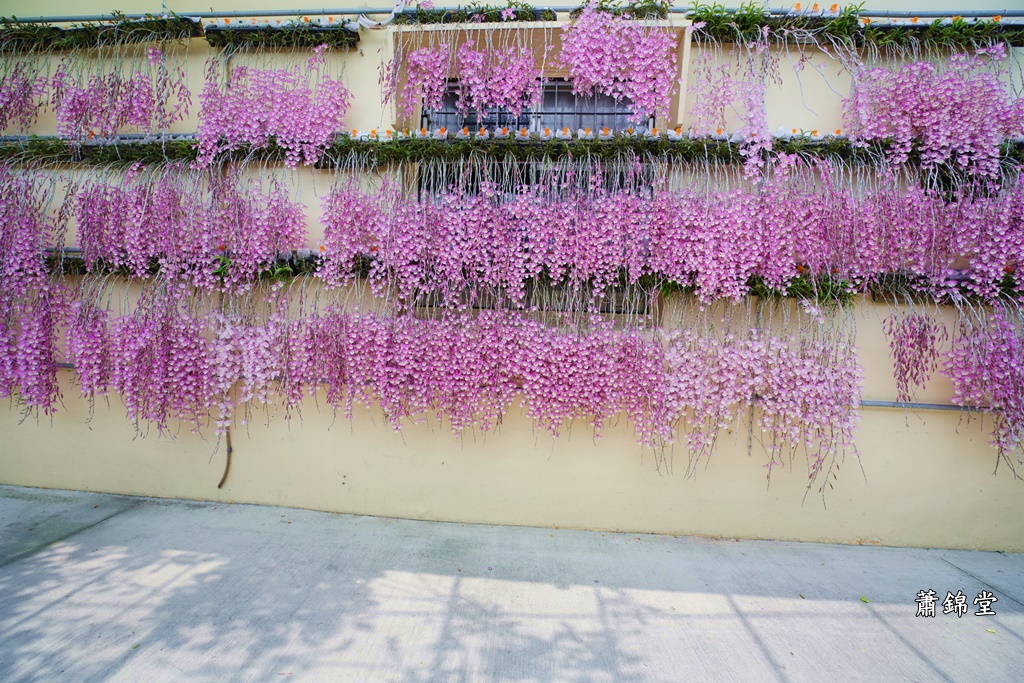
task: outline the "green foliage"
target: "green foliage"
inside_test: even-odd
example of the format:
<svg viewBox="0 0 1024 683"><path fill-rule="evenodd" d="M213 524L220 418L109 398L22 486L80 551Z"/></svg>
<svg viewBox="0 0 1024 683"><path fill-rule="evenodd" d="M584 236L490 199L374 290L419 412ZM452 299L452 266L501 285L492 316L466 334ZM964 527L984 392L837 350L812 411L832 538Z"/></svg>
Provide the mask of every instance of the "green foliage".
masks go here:
<svg viewBox="0 0 1024 683"><path fill-rule="evenodd" d="M510 9L515 11L515 16L507 21L552 21L556 18L555 13L541 8L537 8L526 2L510 0L506 5L487 5L476 2L464 7L460 6L454 9L427 10L417 7L413 10L407 10L395 18L394 23L419 25L464 23L473 22L489 23L506 21L502 17L502 12Z"/></svg>
<svg viewBox="0 0 1024 683"><path fill-rule="evenodd" d="M601 11L618 16L626 15L635 19L667 19L672 4L671 0L639 0L631 2L622 2L618 0L599 0L596 7ZM584 8L580 7L569 13L572 18L578 17Z"/></svg>
<svg viewBox="0 0 1024 683"><path fill-rule="evenodd" d="M332 48L352 48L359 43L359 33L340 27L308 26L304 22L280 27L259 26L245 27L212 26L205 29L204 36L211 46L221 48L249 48L253 47L274 48L312 48L325 44Z"/></svg>
<svg viewBox="0 0 1024 683"><path fill-rule="evenodd" d="M922 45L954 49L964 49L999 41L1016 46L1024 45L1024 27L988 19L969 21L957 16L948 24L941 19L919 24L882 25L864 24L860 18L864 3L844 6L835 17L812 16L807 14L781 15L770 16L766 6L755 2L747 2L735 10L729 10L719 3L704 4L697 1L685 15L695 23L704 22L701 34L722 42L747 42L758 38L766 28L775 39L791 39L793 34L810 33L820 39L836 40L858 47L872 45L880 48Z"/></svg>
<svg viewBox="0 0 1024 683"><path fill-rule="evenodd" d="M758 277L752 277L748 283L750 295L766 299L789 298L812 301L819 305L830 306L848 306L852 304L856 286L851 282L826 273L816 276L803 272L790 281L785 289L771 288Z"/></svg>
<svg viewBox="0 0 1024 683"><path fill-rule="evenodd" d="M23 141L0 143L0 159L12 159L22 161L40 161L58 164L65 163L82 163L95 165L128 164L136 163L153 164L174 161L190 162L195 160L198 150L194 140L171 140L151 142L126 142L118 144L81 144L57 138L31 137Z"/></svg>
<svg viewBox="0 0 1024 683"><path fill-rule="evenodd" d="M905 24L897 26L866 26L863 30L863 41L882 47L901 47L921 44L959 50L972 48L977 45L1000 41L1016 46L1024 45L1024 28L991 20L981 20L970 22L958 16L949 24L943 24L943 20L937 19L931 23L913 24Z"/></svg>
<svg viewBox="0 0 1024 683"><path fill-rule="evenodd" d="M326 150L318 166L327 168L347 163L356 156L365 167L439 160L455 161L473 157L497 158L518 161L538 161L568 158L612 161L636 156L666 163L695 163L710 162L742 164L746 161L737 143L707 138L670 140L666 137L601 140L470 140L404 139L387 142L360 141L342 134ZM57 163L80 163L100 165L142 163L193 162L197 155L197 142L188 139L162 140L150 142L125 141L117 144L82 144L51 137L31 137L26 140L0 143L0 159ZM883 160L890 143L883 141L858 146L842 136L813 139L808 135L775 140L773 152L795 154L812 158L825 158L855 164L873 164ZM258 149L244 148L225 155L228 160L257 160L265 162L285 162L285 151L272 142ZM1007 141L1002 146L1004 163L1012 167L1024 166L1024 143ZM951 174L948 180L938 170L929 176L929 181L954 189L967 181L964 174ZM913 152L909 163L916 163L918 155Z"/></svg>
<svg viewBox="0 0 1024 683"><path fill-rule="evenodd" d="M29 50L50 50L79 49L122 44L177 40L200 35L201 31L200 25L187 18L175 15L165 16L148 15L142 20L127 19L122 12L112 12L114 19L108 22L90 22L64 30L46 23L20 23L15 21L16 17L0 18L0 42L6 49Z"/></svg>

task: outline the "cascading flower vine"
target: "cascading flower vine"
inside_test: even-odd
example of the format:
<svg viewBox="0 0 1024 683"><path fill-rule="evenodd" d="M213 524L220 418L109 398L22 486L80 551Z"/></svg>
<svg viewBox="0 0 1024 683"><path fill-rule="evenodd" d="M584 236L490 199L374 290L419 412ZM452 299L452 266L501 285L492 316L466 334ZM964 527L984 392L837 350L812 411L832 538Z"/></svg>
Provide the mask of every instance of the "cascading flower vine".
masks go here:
<svg viewBox="0 0 1024 683"><path fill-rule="evenodd" d="M187 118L191 99L182 67L178 66L172 77L164 52L159 47L148 48L145 61L127 59L119 68L94 74L76 73L70 57L60 63L50 82L50 106L56 113L58 135L78 140L113 137L124 129L149 133L166 131L174 122Z"/></svg>
<svg viewBox="0 0 1024 683"><path fill-rule="evenodd" d="M0 131L10 127L22 133L26 133L37 119L40 110L44 104L48 84L46 77L36 72L39 66L26 60L19 60L10 65L0 76Z"/></svg>
<svg viewBox="0 0 1024 683"><path fill-rule="evenodd" d="M475 41L469 40L460 45L456 53L457 96L456 107L463 116L473 111L480 118L485 117L489 110L497 108L506 110L518 118L524 109L536 105L539 101L541 89L541 73L535 62L533 51L527 47L510 47L481 50L474 49Z"/></svg>
<svg viewBox="0 0 1024 683"><path fill-rule="evenodd" d="M247 291L259 273L272 265L279 255L286 255L305 246L305 218L302 204L291 201L286 190L275 180L253 179L245 182L200 172L185 174L182 167L173 165L155 172L144 172L137 166L130 169L121 182L86 182L73 197L80 244L87 269L124 269L139 278L148 275L155 265L164 278L184 280L197 287L239 292Z"/></svg>
<svg viewBox="0 0 1024 683"><path fill-rule="evenodd" d="M1001 81L1000 64L1006 60L1007 50L1003 42L990 47L978 48L971 54L955 54L942 64L924 61L901 65L896 69L863 67L855 74L851 96L845 103L846 127L854 138L861 141L892 140L889 158L894 163L905 163L916 145L920 151L921 165L926 168L944 164L988 178L999 177L1000 145L1005 138L1021 135L1024 130L1024 99L1013 98Z"/></svg>
<svg viewBox="0 0 1024 683"><path fill-rule="evenodd" d="M304 70L297 67L290 69L258 69L243 65L233 67L223 88L218 84L216 76L218 61L211 62L204 88L200 96L200 120L197 133L199 140L198 165L211 164L221 153L242 149L245 145L257 150L274 142L285 151L286 166L293 167L301 163L314 164L321 158L322 150L344 127L344 118L351 101L351 95L343 82L330 76L324 67L327 44L315 49Z"/></svg>
<svg viewBox="0 0 1024 683"><path fill-rule="evenodd" d="M916 187L900 190L885 183L852 182L826 162L809 167L797 158L783 157L759 188L709 189L704 184L654 187L649 194L623 189L564 189L559 177L506 194L494 181L483 182L474 196L453 187L426 202L403 198L397 185L376 194L344 180L325 199L322 216L325 232L320 273L331 284L345 283L369 258L369 278L379 292L393 285L406 298L422 290L438 292L444 301L457 301L466 289L500 290L521 305L529 282L543 273L556 283L605 289L624 275L629 283L651 274L695 290L702 301L746 296L753 277L781 291L800 278L833 277L861 290L886 274L898 272L919 281L919 290L946 297L953 286L990 299L1001 293L1007 271L1024 262L1024 227L1019 219L1024 200L1024 186L1014 185L986 198L965 193L958 197Z"/></svg>
<svg viewBox="0 0 1024 683"><path fill-rule="evenodd" d="M619 15L603 10L596 0L591 0L562 34L560 61L569 72L574 94L602 93L619 100L628 100L633 106L632 122L640 122L651 116L663 116L667 114L672 98L678 89L676 62L676 37L670 29L648 25L625 14Z"/></svg>
<svg viewBox="0 0 1024 683"><path fill-rule="evenodd" d="M972 310L962 317L958 332L945 364L945 371L953 382L953 402L958 405L979 407L990 411L994 426L991 438L1002 460L1016 473L1021 465L1021 456L1024 449L1024 322L1019 305L1003 303L987 311Z"/></svg>
<svg viewBox="0 0 1024 683"><path fill-rule="evenodd" d="M449 45L445 44L417 49L404 56L405 80L399 100L399 106L406 116L411 116L419 105L429 109L441 108L447 88L450 59ZM398 78L396 69L394 78Z"/></svg>
<svg viewBox="0 0 1024 683"><path fill-rule="evenodd" d="M894 374L897 386L897 401L912 401L917 389L923 388L939 367L940 349L948 339L948 331L939 317L935 314L926 314L922 312L912 312L902 315L894 314L883 321L883 329L888 337L894 364Z"/></svg>

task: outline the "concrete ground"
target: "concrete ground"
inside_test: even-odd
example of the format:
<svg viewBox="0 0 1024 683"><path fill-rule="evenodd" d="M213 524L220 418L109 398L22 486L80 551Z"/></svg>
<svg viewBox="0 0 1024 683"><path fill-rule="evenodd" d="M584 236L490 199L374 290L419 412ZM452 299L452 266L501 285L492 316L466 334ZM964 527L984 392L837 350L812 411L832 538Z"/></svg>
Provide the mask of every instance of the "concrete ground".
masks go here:
<svg viewBox="0 0 1024 683"><path fill-rule="evenodd" d="M421 522L330 514L280 508L157 500L0 486L0 681L552 681L1024 681L1024 556L1012 554L725 540ZM963 617L941 613L946 592L962 591L970 608ZM938 595L935 618L916 617L918 591L931 589ZM983 590L995 594L994 616L976 616L975 596Z"/></svg>

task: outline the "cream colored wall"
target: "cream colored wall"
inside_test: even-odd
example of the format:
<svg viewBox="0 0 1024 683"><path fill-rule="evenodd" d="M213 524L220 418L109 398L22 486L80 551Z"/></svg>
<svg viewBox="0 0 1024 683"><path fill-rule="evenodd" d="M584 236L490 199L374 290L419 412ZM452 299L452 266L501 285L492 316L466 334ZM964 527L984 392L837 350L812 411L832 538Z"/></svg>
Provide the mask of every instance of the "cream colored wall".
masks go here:
<svg viewBox="0 0 1024 683"><path fill-rule="evenodd" d="M687 454L680 448L666 463L636 445L624 419L594 440L585 424L576 424L571 433L554 440L515 410L496 434L456 437L439 425L412 425L396 434L376 411L357 409L354 421L320 410L312 399L288 422L281 415L232 428L233 463L224 489L217 489L226 462L224 444L211 435L137 436L116 396L90 410L65 370L61 375L64 402L56 416L22 421L17 407L0 411L0 482L132 494L275 504L345 512L441 520L800 540L1024 551L1024 485L1002 468L992 477L997 455L987 443L987 422L952 413L863 408L857 438L860 460L848 457L823 505L816 489L804 500L806 473L799 458L792 469L776 470L769 488L759 446L748 456L746 429L737 428L693 479L683 478ZM376 70L387 32L364 30L358 51L336 59L357 99L350 116L351 127L383 127L391 121L381 105ZM891 308L862 302L855 309L859 347L865 374L864 399L894 400L891 362L880 322ZM796 83L790 78L769 100L771 126L835 128L839 98L823 87L806 89L818 118L797 106ZM311 246L321 235L319 199L330 183L330 173L303 169L284 173L295 194L307 204ZM108 3L42 1L12 5L4 14L105 13ZM952 388L941 376L918 399L948 404ZM194 40L189 55L190 76L201 79L207 50ZM121 2L123 11L158 11L159 2ZM273 7L278 3L237 0L217 9ZM202 4L171 2L169 7L184 14ZM929 8L957 6L932 2ZM896 10L907 3L885 3Z"/></svg>
<svg viewBox="0 0 1024 683"><path fill-rule="evenodd" d="M396 434L375 410L357 409L353 421L321 409L310 399L289 422L279 413L269 420L255 412L246 426L232 428L233 463L224 489L217 489L226 462L223 442L185 432L170 438L153 433L138 439L118 399L96 406L92 416L65 371L61 376L65 404L56 416L21 422L17 409L0 411L0 483L133 494L283 505L341 512L437 520L814 541L1024 551L1024 490L1004 467L992 477L997 455L987 443L987 420L968 421L957 413L862 408L857 439L860 461L848 456L823 503L815 488L804 501L807 474L799 457L792 469L776 470L767 486L764 453L756 443L749 456L745 428L734 429L694 479L684 478L686 451L670 452L668 466L636 445L624 419L594 440L585 424L577 422L570 433L554 440L516 410L506 417L499 433L456 437L440 425L410 425ZM880 322L890 307L860 303L855 311L867 399L894 400L891 364ZM940 378L918 397L922 401L948 403L949 382Z"/></svg>

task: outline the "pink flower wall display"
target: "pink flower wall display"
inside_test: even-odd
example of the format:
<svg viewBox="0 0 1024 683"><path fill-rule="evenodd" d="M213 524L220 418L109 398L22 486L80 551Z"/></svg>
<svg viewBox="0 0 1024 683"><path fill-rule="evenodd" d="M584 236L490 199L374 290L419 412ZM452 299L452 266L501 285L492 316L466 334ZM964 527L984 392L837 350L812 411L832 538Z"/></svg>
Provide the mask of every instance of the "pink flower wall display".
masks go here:
<svg viewBox="0 0 1024 683"><path fill-rule="evenodd" d="M243 182L199 172L187 173L173 167L156 174L142 172L139 167L132 168L120 184L109 182L86 182L73 197L78 236L86 268L125 269L136 277L146 277L155 265L164 277L181 279L201 288L246 292L260 272L270 266L280 254L287 254L305 246L305 218L302 204L291 201L285 190L274 180Z"/></svg>
<svg viewBox="0 0 1024 683"><path fill-rule="evenodd" d="M968 55L868 68L849 45L834 46L855 80L845 113L853 147L841 135L770 135L768 89L779 80L780 49L799 43L799 72L814 34L744 30L728 53L718 41L732 29L697 27L696 81L689 133L714 141L636 132L463 133L452 144L387 131L370 142L338 143L353 96L329 68L325 44L298 68L251 62L211 60L200 101L195 164L151 156L157 145L81 144L130 132L161 133L184 119L191 99L182 73L157 46L119 64L94 68L71 53L45 79L28 61L9 60L0 79L0 127L27 131L45 105L54 111L60 140L4 142L0 174L0 394L31 415L56 411L65 392L57 370L72 369L77 392L88 400L118 397L139 431L230 430L255 412L298 414L310 397L351 418L359 407L379 411L394 429L425 421L464 435L498 430L512 410L554 435L582 429L594 437L619 420L632 426L638 444L659 450L679 442L689 453L689 474L738 423L764 447L768 476L803 452L809 482L822 486L854 446L862 377L848 302L860 293L909 303L884 319L899 401L908 401L940 371L952 379L955 404L989 411L1000 460L1012 465L1024 438L1024 323L1017 300L1024 292L1024 185L1019 176L1019 150L1006 140L1022 134L1024 104L1005 83L1006 46L981 44ZM564 31L521 25L511 6L490 34L474 25L419 31L384 68L383 89L404 115L450 105L479 119L501 109L517 117L539 104L547 64L568 71L576 95L600 93L633 106L633 122L667 114L678 89L675 28L609 11L590 1ZM299 164L333 169L333 186L314 176L323 235L311 243ZM958 308L954 335L938 311L916 303L923 295ZM58 147L62 158L105 163L70 171L50 164ZM561 40L561 55L542 52L535 36Z"/></svg>
<svg viewBox="0 0 1024 683"><path fill-rule="evenodd" d="M38 66L26 60L13 62L0 77L0 130L11 128L22 133L27 132L37 119L40 110L44 104L47 87L47 78L38 73Z"/></svg>
<svg viewBox="0 0 1024 683"><path fill-rule="evenodd" d="M336 135L344 130L344 118L351 101L351 95L343 83L327 74L324 68L325 45L315 49L305 69L258 69L247 66L233 66L224 87L219 86L211 71L200 97L199 150L198 164L210 164L222 153L239 149L247 145L256 150L274 142L284 150L287 165L293 167L301 163L312 164L320 159L322 148L328 145Z"/></svg>
<svg viewBox="0 0 1024 683"><path fill-rule="evenodd" d="M135 63L129 60L118 69L89 74L76 67L70 58L61 62L50 81L50 106L56 113L58 135L77 140L112 137L121 132L164 132L175 122L186 119L191 101L191 94L187 87L183 67L170 71L164 54L160 48L149 48L145 62Z"/></svg>
<svg viewBox="0 0 1024 683"><path fill-rule="evenodd" d="M1000 66L1007 58L1006 44L998 43L991 47L976 49L973 54L957 54L943 63L921 62L902 64L897 68L864 68L855 75L851 97L845 103L846 125L851 135L861 140L893 140L889 156L894 163L906 162L915 146L919 146L922 165L926 168L948 163L957 168L991 178L999 176L999 146L1005 138L1024 134L1024 100L1012 97L1001 79L1003 71Z"/></svg>
<svg viewBox="0 0 1024 683"><path fill-rule="evenodd" d="M917 389L923 388L939 367L941 348L948 339L948 333L945 326L936 314L913 312L904 315L894 314L883 321L883 328L890 341L897 387L897 401L912 401Z"/></svg>
<svg viewBox="0 0 1024 683"><path fill-rule="evenodd" d="M991 418L994 422L992 441L1003 461L1015 472L1019 469L1019 454L1024 441L1024 329L1019 305L998 305L989 311L973 311L963 318L945 365L945 371L952 380L954 389L953 402L958 405L975 406L991 411Z"/></svg>
<svg viewBox="0 0 1024 683"><path fill-rule="evenodd" d="M629 100L634 107L633 122L640 122L651 116L665 116L678 87L676 60L677 37L671 29L647 25L626 15L619 16L601 9L596 2L589 2L579 16L563 30L560 61L568 71L576 94L599 92L621 100Z"/></svg>
<svg viewBox="0 0 1024 683"><path fill-rule="evenodd" d="M451 58L449 46L445 43L434 47L424 47L413 51L405 55L402 65L405 70L405 81L399 100L400 107L406 116L412 116L418 106L422 103L423 108L436 109L441 107L447 87L450 62Z"/></svg>

